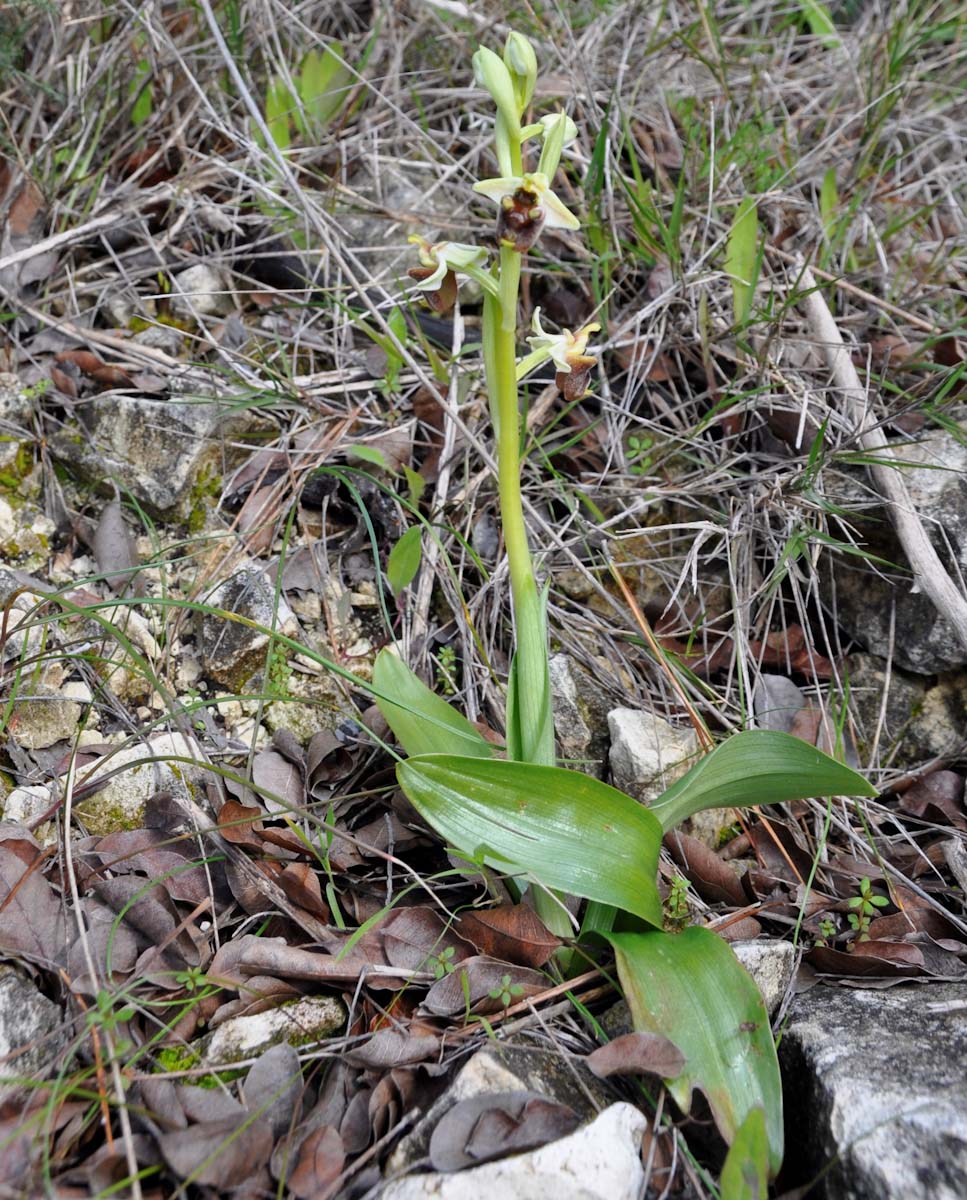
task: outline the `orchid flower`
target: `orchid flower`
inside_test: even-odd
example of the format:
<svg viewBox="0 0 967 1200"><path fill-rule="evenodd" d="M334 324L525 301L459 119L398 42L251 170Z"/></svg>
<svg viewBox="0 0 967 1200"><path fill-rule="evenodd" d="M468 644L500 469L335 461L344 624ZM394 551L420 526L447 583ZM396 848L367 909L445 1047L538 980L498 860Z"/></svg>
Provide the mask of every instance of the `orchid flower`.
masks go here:
<svg viewBox="0 0 967 1200"><path fill-rule="evenodd" d="M500 207L498 222L498 239L523 252L533 246L543 226L575 230L581 226L579 220L563 203L550 187L548 176L541 171L480 181L474 184L475 191L495 201Z"/></svg>
<svg viewBox="0 0 967 1200"><path fill-rule="evenodd" d="M550 359L557 369L556 381L566 400L570 401L578 399L586 393L591 368L595 365L595 358L587 353L587 346L590 335L600 330L600 323L594 322L585 325L576 334L566 328L557 334L550 333L543 328L540 317L540 308L536 307L532 320L534 335L526 339L533 351L518 363L518 378L522 377L541 362Z"/></svg>
<svg viewBox="0 0 967 1200"><path fill-rule="evenodd" d="M408 273L416 282L416 289L424 292L431 307L438 312L447 312L455 302L457 290L457 273L472 276L492 291L495 287L493 279L481 269L488 251L483 247L446 241L432 244L419 235L411 235L408 240L418 247L420 266L411 269Z"/></svg>

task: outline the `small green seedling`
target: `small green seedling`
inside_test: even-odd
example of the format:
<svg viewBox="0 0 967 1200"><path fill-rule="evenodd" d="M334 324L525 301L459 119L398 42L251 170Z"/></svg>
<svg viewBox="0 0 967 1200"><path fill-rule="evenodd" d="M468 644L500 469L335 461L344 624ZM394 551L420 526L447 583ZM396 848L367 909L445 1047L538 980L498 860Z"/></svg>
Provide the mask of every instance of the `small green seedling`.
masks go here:
<svg viewBox="0 0 967 1200"><path fill-rule="evenodd" d="M837 931L835 922L832 918L826 917L819 922L819 936L816 941L817 946L825 947L835 935Z"/></svg>
<svg viewBox="0 0 967 1200"><path fill-rule="evenodd" d="M655 445L655 439L650 435L630 435L627 439L627 452L632 461L629 465L629 473L637 475L646 475L650 473L653 467L654 459L651 453Z"/></svg>
<svg viewBox="0 0 967 1200"><path fill-rule="evenodd" d="M489 997L499 1001L505 1009L509 1007L513 1000L523 994L523 986L518 983L513 983L510 975L505 973L501 978L500 983L488 992Z"/></svg>
<svg viewBox="0 0 967 1200"><path fill-rule="evenodd" d="M186 992L191 993L198 991L207 985L207 976L201 967L194 966L175 974L175 980Z"/></svg>
<svg viewBox="0 0 967 1200"><path fill-rule="evenodd" d="M686 926L690 917L690 909L688 901L688 881L677 874L672 880L668 897L664 905L664 912L666 928L673 930L680 930Z"/></svg>
<svg viewBox="0 0 967 1200"><path fill-rule="evenodd" d="M455 959L455 947L449 946L441 950L440 955L430 956L427 961L427 967L433 974L435 980L439 980L453 972L456 966Z"/></svg>
<svg viewBox="0 0 967 1200"><path fill-rule="evenodd" d="M856 940L861 942L870 940L868 931L873 917L878 909L886 906L890 903L887 897L871 893L871 880L865 877L860 881L859 895L849 898L848 907L854 910L848 914L848 920L851 927L858 935Z"/></svg>
<svg viewBox="0 0 967 1200"><path fill-rule="evenodd" d="M457 680L456 676L457 664L456 650L451 644L442 645L436 655L436 680L439 691L444 695L451 696L455 694L457 687Z"/></svg>

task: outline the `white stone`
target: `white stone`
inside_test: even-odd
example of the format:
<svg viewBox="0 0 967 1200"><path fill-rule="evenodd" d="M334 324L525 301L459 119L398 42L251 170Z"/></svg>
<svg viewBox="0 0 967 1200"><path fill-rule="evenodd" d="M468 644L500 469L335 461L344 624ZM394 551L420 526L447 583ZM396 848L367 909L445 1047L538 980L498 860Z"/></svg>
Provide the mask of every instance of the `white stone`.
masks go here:
<svg viewBox="0 0 967 1200"><path fill-rule="evenodd" d="M40 785L23 785L12 790L3 802L3 820L27 825L48 811L54 804L50 788Z"/></svg>
<svg viewBox="0 0 967 1200"><path fill-rule="evenodd" d="M61 694L65 697L76 701L84 705L92 703L93 695L90 689L86 683L82 681L69 681L61 686Z"/></svg>
<svg viewBox="0 0 967 1200"><path fill-rule="evenodd" d="M647 804L653 802L695 763L699 748L696 734L692 728L677 728L653 714L629 708L617 708L608 713L608 725L612 741L609 757L614 785Z"/></svg>
<svg viewBox="0 0 967 1200"><path fill-rule="evenodd" d="M539 1093L570 1107L582 1118L589 1118L609 1104L614 1095L581 1064L575 1064L556 1052L505 1043L482 1048L460 1069L444 1093L437 1098L417 1124L403 1138L388 1159L385 1173L388 1177L402 1172L405 1168L426 1156L432 1132L442 1117L456 1104L480 1095L525 1090Z"/></svg>
<svg viewBox="0 0 967 1200"><path fill-rule="evenodd" d="M380 1200L481 1200L482 1196L503 1200L535 1200L546 1197L556 1200L638 1200L644 1185L644 1173L640 1156L642 1139L648 1124L644 1115L629 1103L617 1103L607 1108L596 1119L568 1136L526 1153L451 1174L416 1174L386 1185Z"/></svg>
<svg viewBox="0 0 967 1200"><path fill-rule="evenodd" d="M345 1006L338 998L330 996L304 997L304 999L259 1013L230 1018L214 1031L203 1055L202 1064L208 1066L218 1066L256 1057L271 1046L284 1042L301 1047L308 1047L330 1036L343 1027L347 1016Z"/></svg>
<svg viewBox="0 0 967 1200"><path fill-rule="evenodd" d="M792 982L796 967L796 949L790 942L771 940L744 940L730 943L733 952L755 981L761 992L770 1016L775 1014Z"/></svg>
<svg viewBox="0 0 967 1200"><path fill-rule="evenodd" d="M445 1113L456 1104L482 1094L519 1091L529 1085L492 1054L485 1050L477 1053L461 1068L444 1094L437 1099L413 1130L405 1136L387 1160L386 1172L388 1176L398 1172L426 1153L432 1130Z"/></svg>
<svg viewBox="0 0 967 1200"><path fill-rule="evenodd" d="M232 312L235 306L232 292L226 275L218 269L200 262L173 276L173 288L171 296L172 309L181 315L191 317L196 315L207 316L222 316Z"/></svg>
<svg viewBox="0 0 967 1200"><path fill-rule="evenodd" d="M567 654L556 654L551 657L548 665L553 701L555 730L564 759L575 759L573 765L578 769L584 769L583 760L587 758L592 739L592 732L587 723L579 698L570 658Z"/></svg>
<svg viewBox="0 0 967 1200"><path fill-rule="evenodd" d="M102 789L77 803L75 808L92 834L104 834L141 826L146 800L158 791L169 791L177 797L190 798L194 786L202 787L210 776L198 743L178 733L166 733L118 751L95 766L91 772L86 768L78 772L78 783L86 783L110 776ZM142 761L149 758L166 758L193 759L198 765L182 762Z"/></svg>

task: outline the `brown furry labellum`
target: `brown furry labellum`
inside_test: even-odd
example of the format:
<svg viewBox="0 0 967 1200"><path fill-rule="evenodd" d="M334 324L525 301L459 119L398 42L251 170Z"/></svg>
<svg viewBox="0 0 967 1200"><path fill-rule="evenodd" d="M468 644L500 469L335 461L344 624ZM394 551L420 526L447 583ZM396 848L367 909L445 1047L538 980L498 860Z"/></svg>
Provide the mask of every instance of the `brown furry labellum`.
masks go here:
<svg viewBox="0 0 967 1200"><path fill-rule="evenodd" d="M556 374L555 382L566 402L571 402L581 399L587 392L589 387L591 369L595 364L596 360L593 356L577 355L569 359L570 372L566 373L561 371Z"/></svg>
<svg viewBox="0 0 967 1200"><path fill-rule="evenodd" d="M511 195L504 197L500 204L497 227L497 236L500 243L508 246L521 253L527 252L537 241L545 220L545 213L539 202L536 194L524 188L520 188Z"/></svg>
<svg viewBox="0 0 967 1200"><path fill-rule="evenodd" d="M447 314L453 307L457 297L458 287L455 273L451 270L446 272L439 287L433 290L424 290L422 294L431 309L438 314ZM436 267L417 266L409 269L408 275L418 282L423 282L435 273Z"/></svg>

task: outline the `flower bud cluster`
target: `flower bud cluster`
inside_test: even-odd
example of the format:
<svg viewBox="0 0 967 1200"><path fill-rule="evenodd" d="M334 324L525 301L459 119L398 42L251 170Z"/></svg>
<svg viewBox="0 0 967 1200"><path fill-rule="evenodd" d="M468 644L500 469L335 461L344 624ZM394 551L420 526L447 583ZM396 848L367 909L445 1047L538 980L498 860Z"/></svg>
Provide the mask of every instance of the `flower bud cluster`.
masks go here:
<svg viewBox="0 0 967 1200"><path fill-rule="evenodd" d="M524 254L534 246L544 228L576 231L581 224L551 187L564 149L578 137L575 122L563 112L546 114L536 122L522 126L521 121L535 94L538 64L533 46L523 34L509 33L502 57L483 46L473 55L474 80L492 96L496 109L495 144L500 176L474 183L474 191L494 201L498 208L496 233L502 253ZM506 328L513 328L516 309L516 286L505 298L501 286L502 274L497 266L486 267L488 252L482 247L450 242L430 243L417 235L408 239L418 247L419 265L408 271L430 306L437 312L447 312L456 300L459 276L475 278L502 306ZM550 358L557 367L557 382L566 399L575 400L585 393L595 359L587 353L588 336L601 327L590 323L574 334L569 329L553 335L541 328L539 307L533 317L534 336L527 338L532 350L518 366L525 373ZM529 138L541 138L541 153L536 171L525 172L521 146Z"/></svg>

